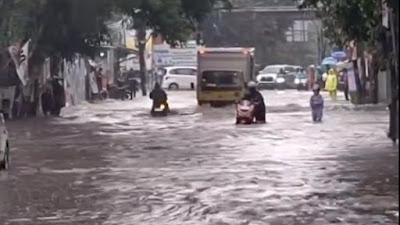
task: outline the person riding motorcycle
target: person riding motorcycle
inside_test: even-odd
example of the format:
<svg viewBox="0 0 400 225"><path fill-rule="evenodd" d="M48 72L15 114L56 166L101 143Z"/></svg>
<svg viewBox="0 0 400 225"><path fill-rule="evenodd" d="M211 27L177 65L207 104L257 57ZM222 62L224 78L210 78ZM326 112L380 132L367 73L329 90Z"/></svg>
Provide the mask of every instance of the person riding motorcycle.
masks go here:
<svg viewBox="0 0 400 225"><path fill-rule="evenodd" d="M154 100L153 101L153 104L151 112L152 112L162 104L164 104L166 111L169 112L169 107L167 101L167 96L166 92L162 89L158 82L155 85L154 89L151 91L150 95L150 99Z"/></svg>
<svg viewBox="0 0 400 225"><path fill-rule="evenodd" d="M251 81L247 84L248 92L244 97L243 100L247 100L253 102L255 105L255 110L254 115L257 123L265 123L266 121L265 115L266 113L265 105L263 96L262 95L257 89L257 84L253 81Z"/></svg>

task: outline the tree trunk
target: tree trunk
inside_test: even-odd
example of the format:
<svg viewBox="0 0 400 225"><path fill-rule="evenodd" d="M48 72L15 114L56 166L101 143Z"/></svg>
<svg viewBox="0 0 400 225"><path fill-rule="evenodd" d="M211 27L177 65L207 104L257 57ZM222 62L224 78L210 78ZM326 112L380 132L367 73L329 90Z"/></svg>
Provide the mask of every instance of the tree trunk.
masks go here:
<svg viewBox="0 0 400 225"><path fill-rule="evenodd" d="M41 94L39 80L43 74L43 65L45 61L45 57L36 56L30 58L28 70L29 76L29 80L32 80L27 84L31 86L29 96L26 96L26 100L24 108L27 109L26 114L30 117L35 117L39 111L39 107L40 107L39 101Z"/></svg>
<svg viewBox="0 0 400 225"><path fill-rule="evenodd" d="M146 30L144 26L140 26L138 30L137 28L137 36L139 52L139 62L140 66L141 82L142 95L145 96L147 95L146 85L147 83L147 78L146 80L147 74L146 61L145 57L146 43Z"/></svg>
<svg viewBox="0 0 400 225"><path fill-rule="evenodd" d="M356 91L352 96L351 99L353 104L357 105L362 103L362 94L361 87L360 70L362 68L358 68L358 65L357 60L354 60L353 63L354 72L356 87L357 90Z"/></svg>
<svg viewBox="0 0 400 225"><path fill-rule="evenodd" d="M389 109L390 111L389 133L389 138L391 138L394 142L398 137L398 105L397 107L398 101L398 91L397 82L396 71L393 64L392 64L390 69L391 75L391 101Z"/></svg>
<svg viewBox="0 0 400 225"><path fill-rule="evenodd" d="M398 43L397 39L396 32L397 27L394 26L396 21L395 21L393 13L390 13L390 19L389 17L391 28L391 40L393 56L389 58L391 77L391 92L390 115L389 137L395 142L398 138L398 125L399 127L398 120L398 99L399 95L398 84L398 72L399 74L398 67L398 58L397 52L398 54Z"/></svg>

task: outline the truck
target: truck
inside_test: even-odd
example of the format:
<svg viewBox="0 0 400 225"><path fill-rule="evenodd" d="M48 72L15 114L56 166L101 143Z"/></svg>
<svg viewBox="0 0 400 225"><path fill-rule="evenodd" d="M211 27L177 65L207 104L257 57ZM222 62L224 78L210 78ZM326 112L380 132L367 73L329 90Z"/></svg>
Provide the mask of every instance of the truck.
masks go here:
<svg viewBox="0 0 400 225"><path fill-rule="evenodd" d="M241 99L244 95L246 91L246 84L255 78L255 69L254 48L205 48L198 51L197 84L196 88L198 105L210 104L212 106L218 106L233 103Z"/></svg>

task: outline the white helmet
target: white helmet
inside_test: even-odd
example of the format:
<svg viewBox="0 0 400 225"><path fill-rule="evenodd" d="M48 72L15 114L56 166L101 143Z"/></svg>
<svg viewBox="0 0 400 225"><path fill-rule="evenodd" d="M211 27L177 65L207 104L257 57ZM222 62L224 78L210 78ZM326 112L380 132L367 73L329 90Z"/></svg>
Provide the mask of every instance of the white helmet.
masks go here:
<svg viewBox="0 0 400 225"><path fill-rule="evenodd" d="M247 85L249 89L250 88L256 88L257 86L256 82L252 81L249 81Z"/></svg>

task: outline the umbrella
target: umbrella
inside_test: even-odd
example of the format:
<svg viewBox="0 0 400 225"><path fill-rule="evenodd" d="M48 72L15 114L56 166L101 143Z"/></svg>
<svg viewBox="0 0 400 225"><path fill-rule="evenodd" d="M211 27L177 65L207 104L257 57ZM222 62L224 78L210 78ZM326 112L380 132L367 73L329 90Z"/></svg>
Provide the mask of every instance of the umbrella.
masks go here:
<svg viewBox="0 0 400 225"><path fill-rule="evenodd" d="M335 51L337 52L333 52L331 55L333 58L338 59L342 59L347 57L347 56L346 52L342 51Z"/></svg>
<svg viewBox="0 0 400 225"><path fill-rule="evenodd" d="M336 65L336 67L338 70L349 69L352 67L352 63L348 62L338 62Z"/></svg>
<svg viewBox="0 0 400 225"><path fill-rule="evenodd" d="M336 61L338 60L332 57L327 57L325 58L324 58L321 64L322 65L332 65L330 66L336 65L338 61Z"/></svg>

